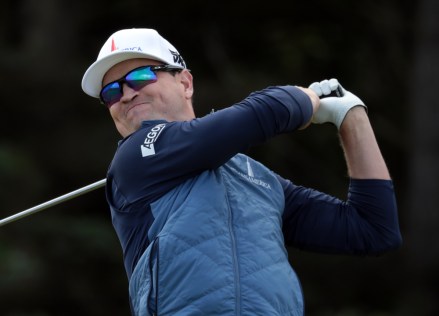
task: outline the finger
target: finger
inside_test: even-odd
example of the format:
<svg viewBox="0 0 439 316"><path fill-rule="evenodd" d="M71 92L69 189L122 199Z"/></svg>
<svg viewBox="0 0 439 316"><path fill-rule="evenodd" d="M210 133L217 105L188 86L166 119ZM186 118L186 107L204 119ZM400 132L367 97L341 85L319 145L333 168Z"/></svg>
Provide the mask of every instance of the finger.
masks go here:
<svg viewBox="0 0 439 316"><path fill-rule="evenodd" d="M337 79L333 78L329 80L329 86L331 91L335 91L339 86L340 85Z"/></svg>
<svg viewBox="0 0 439 316"><path fill-rule="evenodd" d="M319 97L323 95L322 90L320 86L319 82L316 82L312 83L309 87L309 89L313 90Z"/></svg>
<svg viewBox="0 0 439 316"><path fill-rule="evenodd" d="M330 87L329 82L328 80L324 80L320 82L320 86L323 94L325 95L329 95L332 91Z"/></svg>

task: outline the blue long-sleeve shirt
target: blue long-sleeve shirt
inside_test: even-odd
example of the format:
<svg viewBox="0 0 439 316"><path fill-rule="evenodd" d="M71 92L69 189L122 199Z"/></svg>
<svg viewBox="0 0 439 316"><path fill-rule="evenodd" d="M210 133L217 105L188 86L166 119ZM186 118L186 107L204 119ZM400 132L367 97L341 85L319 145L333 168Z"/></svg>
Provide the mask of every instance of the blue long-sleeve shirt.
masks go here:
<svg viewBox="0 0 439 316"><path fill-rule="evenodd" d="M130 277L140 257L151 242L148 232L155 219L150 210L150 205L175 187L207 170L218 168L238 153L245 152L249 147L268 140L274 136L296 130L311 119L312 108L309 98L298 88L291 86L270 87L254 93L239 103L201 118L185 122L145 121L139 130L121 141L108 173L107 196L112 212L113 222L124 252L125 267ZM375 254L399 247L401 240L397 217L397 209L392 182L384 180L351 180L347 202L329 195L296 185L290 181L277 176L283 188L285 199L285 207L282 217L282 230L287 244L303 249L323 252L361 254Z"/></svg>

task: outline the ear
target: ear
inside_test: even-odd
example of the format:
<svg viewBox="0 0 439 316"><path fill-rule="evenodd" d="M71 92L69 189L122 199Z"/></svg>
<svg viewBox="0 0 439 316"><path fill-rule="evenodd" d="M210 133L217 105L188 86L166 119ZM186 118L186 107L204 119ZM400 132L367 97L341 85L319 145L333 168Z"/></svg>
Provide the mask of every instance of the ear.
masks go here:
<svg viewBox="0 0 439 316"><path fill-rule="evenodd" d="M191 99L193 95L194 90L193 87L193 79L192 75L189 70L185 69L183 69L180 74L181 80L182 85L183 83L184 91L185 95L187 99Z"/></svg>

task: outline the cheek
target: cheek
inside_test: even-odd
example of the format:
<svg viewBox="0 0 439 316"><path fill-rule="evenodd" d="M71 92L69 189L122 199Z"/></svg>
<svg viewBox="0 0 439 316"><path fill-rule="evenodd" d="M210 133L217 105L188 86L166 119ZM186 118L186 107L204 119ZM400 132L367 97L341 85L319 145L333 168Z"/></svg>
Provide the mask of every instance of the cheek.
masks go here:
<svg viewBox="0 0 439 316"><path fill-rule="evenodd" d="M112 106L109 110L110 115L114 121L120 121L120 111L117 105L118 104L116 104Z"/></svg>
<svg viewBox="0 0 439 316"><path fill-rule="evenodd" d="M163 109L164 110L171 111L175 111L179 109L181 105L184 101L184 96L180 90L174 89L176 90L171 91L170 90L168 94L160 95L160 99L159 100L160 104ZM171 105L172 103L172 106L168 106Z"/></svg>

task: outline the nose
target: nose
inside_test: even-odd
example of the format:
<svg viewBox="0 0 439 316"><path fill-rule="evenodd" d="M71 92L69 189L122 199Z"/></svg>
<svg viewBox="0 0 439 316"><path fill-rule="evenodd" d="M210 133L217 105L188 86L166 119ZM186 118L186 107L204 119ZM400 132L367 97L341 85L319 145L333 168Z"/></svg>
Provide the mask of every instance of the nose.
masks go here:
<svg viewBox="0 0 439 316"><path fill-rule="evenodd" d="M128 102L135 98L136 97L138 93L135 89L131 88L128 84L124 83L122 86L122 96L120 100L122 102Z"/></svg>

